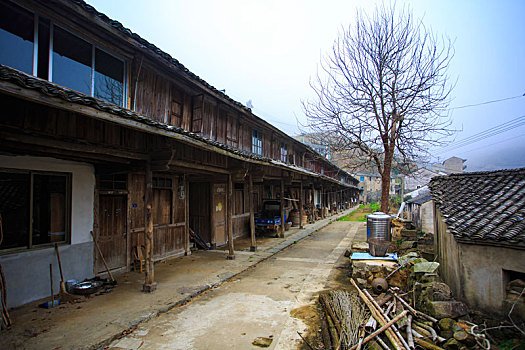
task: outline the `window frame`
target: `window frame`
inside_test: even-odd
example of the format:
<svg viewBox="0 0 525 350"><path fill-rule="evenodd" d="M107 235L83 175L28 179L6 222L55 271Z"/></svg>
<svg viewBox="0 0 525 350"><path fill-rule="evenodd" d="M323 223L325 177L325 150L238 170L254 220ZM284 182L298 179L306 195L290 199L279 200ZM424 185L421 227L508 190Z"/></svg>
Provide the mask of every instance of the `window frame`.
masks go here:
<svg viewBox="0 0 525 350"><path fill-rule="evenodd" d="M122 96L122 102L121 107L128 108L128 101L127 97L128 91L128 60L121 55L97 44L95 40L91 39L69 27L67 24L59 23L51 17L41 13L40 11L30 8L24 4L8 1L29 12L33 15L33 44L32 71L31 75L38 77L38 69L39 37L39 29L41 17L49 20L49 38L48 61L48 77L48 81L53 82L53 67L54 27L56 26L70 34L86 42L91 45L91 68L90 73L91 75L90 97L95 97L95 56L96 48L122 62L123 67ZM103 100L109 103L114 103L109 101ZM78 91L73 89L71 90Z"/></svg>
<svg viewBox="0 0 525 350"><path fill-rule="evenodd" d="M252 153L259 155L263 155L263 134L260 130L253 128L252 131ZM257 141L256 143L253 141Z"/></svg>
<svg viewBox="0 0 525 350"><path fill-rule="evenodd" d="M287 163L288 163L288 146L285 142L281 142L280 149L280 157L282 162Z"/></svg>
<svg viewBox="0 0 525 350"><path fill-rule="evenodd" d="M55 26L68 33L82 40L91 45L91 60L90 73L91 75L90 80L91 84L89 97L95 97L95 55L97 49L105 53L122 62L123 67L122 96L122 107L127 108L127 60L123 57L95 43L95 41L70 29L65 25L58 23L52 19L50 19L50 32L48 77L50 82L53 82L53 63L54 41L54 36ZM35 22L36 40L38 40L38 30L40 19L40 14L35 13ZM35 63L33 69L33 75L35 75L35 69L38 70L38 62ZM103 100L109 103L114 103L109 101Z"/></svg>
<svg viewBox="0 0 525 350"><path fill-rule="evenodd" d="M15 252L26 252L26 251L43 249L53 247L55 243L60 245L71 244L72 216L72 173L68 172L37 170L9 168L0 168L0 173L10 173L25 174L29 175L29 198L28 219L29 221L26 236L27 244L24 246L2 249L0 247L0 255L9 254ZM33 245L33 227L34 220L33 216L34 212L34 175L40 175L61 176L65 177L66 182L65 185L64 216L65 236L63 241L43 243Z"/></svg>

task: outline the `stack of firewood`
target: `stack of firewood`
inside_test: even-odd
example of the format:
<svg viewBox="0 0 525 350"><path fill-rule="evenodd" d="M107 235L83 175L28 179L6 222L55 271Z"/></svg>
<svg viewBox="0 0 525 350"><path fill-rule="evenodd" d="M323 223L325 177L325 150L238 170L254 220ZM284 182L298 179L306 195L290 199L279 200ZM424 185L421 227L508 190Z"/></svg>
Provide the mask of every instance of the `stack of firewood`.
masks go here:
<svg viewBox="0 0 525 350"><path fill-rule="evenodd" d="M374 298L366 289L362 289L351 279L357 294L339 290L321 294L319 299L321 306L324 311L321 315L321 332L325 349L342 349L359 350L363 348L374 349L399 350L421 348L435 350L450 348L472 347L487 348L487 340L471 331L471 326L460 322L453 324L457 327L450 336L444 337L442 321L451 319L439 320L413 307L405 298L408 293L403 293L397 288L391 288ZM465 328L457 328L461 325Z"/></svg>

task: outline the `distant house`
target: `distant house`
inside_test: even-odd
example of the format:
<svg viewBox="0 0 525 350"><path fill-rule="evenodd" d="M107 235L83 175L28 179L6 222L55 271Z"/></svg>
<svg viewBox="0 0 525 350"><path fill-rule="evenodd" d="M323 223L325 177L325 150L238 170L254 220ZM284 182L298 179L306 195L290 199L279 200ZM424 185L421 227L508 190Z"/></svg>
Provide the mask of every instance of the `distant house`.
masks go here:
<svg viewBox="0 0 525 350"><path fill-rule="evenodd" d="M467 166L465 165L466 159L459 158L454 156L447 159L440 164L433 164L432 169L436 172L442 172L448 174L459 173L463 173Z"/></svg>
<svg viewBox="0 0 525 350"><path fill-rule="evenodd" d="M520 292L524 289L525 273L525 168L520 169L447 175L433 178L430 184L432 197L435 203L435 247L440 264L441 276L451 288L456 297L466 302L471 308L504 316L512 303L516 302L513 315L519 315L525 320L525 304L523 295L519 298Z"/></svg>
<svg viewBox="0 0 525 350"><path fill-rule="evenodd" d="M416 171L408 175L404 176L404 186L405 192L408 192L416 190L428 184L432 178L439 175L437 172L432 171L425 168L421 168Z"/></svg>
<svg viewBox="0 0 525 350"><path fill-rule="evenodd" d="M358 172L353 175L359 182L358 187L361 191L360 200L364 202L381 201L381 177L379 173L363 172ZM391 176L389 191L389 196L394 196L396 193L396 185L397 177Z"/></svg>
<svg viewBox="0 0 525 350"><path fill-rule="evenodd" d="M407 201L406 204L407 218L412 221L416 228L421 230L427 233L434 233L434 211L432 198L429 190L426 185L423 189L419 191L419 195Z"/></svg>

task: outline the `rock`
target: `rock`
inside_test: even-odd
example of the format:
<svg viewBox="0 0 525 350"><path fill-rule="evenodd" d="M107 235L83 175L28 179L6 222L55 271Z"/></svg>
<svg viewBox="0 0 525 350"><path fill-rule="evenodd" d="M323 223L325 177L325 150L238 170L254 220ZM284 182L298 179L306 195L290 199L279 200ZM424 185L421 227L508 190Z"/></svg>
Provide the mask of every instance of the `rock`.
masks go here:
<svg viewBox="0 0 525 350"><path fill-rule="evenodd" d="M411 261L417 258L418 256L419 255L415 252L410 252L398 258L398 262L399 264L404 266L408 264Z"/></svg>
<svg viewBox="0 0 525 350"><path fill-rule="evenodd" d="M461 345L458 341L453 338L451 338L444 344L444 348L448 350L459 350L461 346Z"/></svg>
<svg viewBox="0 0 525 350"><path fill-rule="evenodd" d="M439 263L437 262L419 262L414 265L414 272L417 273L436 273L439 267Z"/></svg>
<svg viewBox="0 0 525 350"><path fill-rule="evenodd" d="M420 282L424 284L434 282L442 282L442 281L439 275L435 273L426 273L421 277Z"/></svg>
<svg viewBox="0 0 525 350"><path fill-rule="evenodd" d="M401 236L404 237L417 237L417 232L416 230L412 230L405 229L401 230Z"/></svg>
<svg viewBox="0 0 525 350"><path fill-rule="evenodd" d="M408 240L407 241L403 241L400 246L400 250L407 250L415 247L416 243L416 241Z"/></svg>
<svg viewBox="0 0 525 350"><path fill-rule="evenodd" d="M367 242L353 242L351 249L355 251L367 251L369 250L369 246Z"/></svg>
<svg viewBox="0 0 525 350"><path fill-rule="evenodd" d="M252 345L265 348L270 346L273 340L274 339L263 337L257 337L253 340Z"/></svg>
<svg viewBox="0 0 525 350"><path fill-rule="evenodd" d="M426 308L428 313L432 316L439 319L446 318L454 318L465 315L469 312L468 307L464 303L454 300L449 301L434 301L426 303Z"/></svg>
<svg viewBox="0 0 525 350"><path fill-rule="evenodd" d="M452 337L454 332L454 328L456 325L456 321L450 318L444 318L440 320L439 319L438 326L440 330L440 335L445 338L447 339Z"/></svg>
<svg viewBox="0 0 525 350"><path fill-rule="evenodd" d="M357 284L361 286L362 287L366 287L367 285L367 280L365 279L357 278L356 280Z"/></svg>
<svg viewBox="0 0 525 350"><path fill-rule="evenodd" d="M452 299L452 293L449 286L445 283L441 282L432 282L425 285L432 290L432 300L435 301L448 301Z"/></svg>

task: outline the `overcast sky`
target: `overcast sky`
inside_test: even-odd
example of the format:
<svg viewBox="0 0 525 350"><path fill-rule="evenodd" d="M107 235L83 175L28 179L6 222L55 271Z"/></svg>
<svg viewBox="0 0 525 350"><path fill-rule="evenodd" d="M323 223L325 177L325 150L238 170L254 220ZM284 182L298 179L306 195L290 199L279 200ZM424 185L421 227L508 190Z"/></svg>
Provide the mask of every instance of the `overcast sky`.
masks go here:
<svg viewBox="0 0 525 350"><path fill-rule="evenodd" d="M227 0L216 1L158 0L87 0L97 9L167 52L209 83L243 104L252 99L254 113L293 136L301 131L296 121L305 122L301 101L313 96L308 80L315 74L320 59L330 48L339 31L352 23L357 8L371 12L376 4L371 1L347 1ZM423 18L423 22L436 34L446 36L454 41L455 54L450 69L450 76L457 81L450 108L525 95L525 0L482 1L432 0L400 1L397 5L408 4L416 17ZM447 149L435 151L441 160L451 156L465 157L468 171L525 167L525 124L475 143L454 149L454 143ZM450 111L456 129L461 130L455 137L456 142L525 115L525 96L500 102Z"/></svg>

